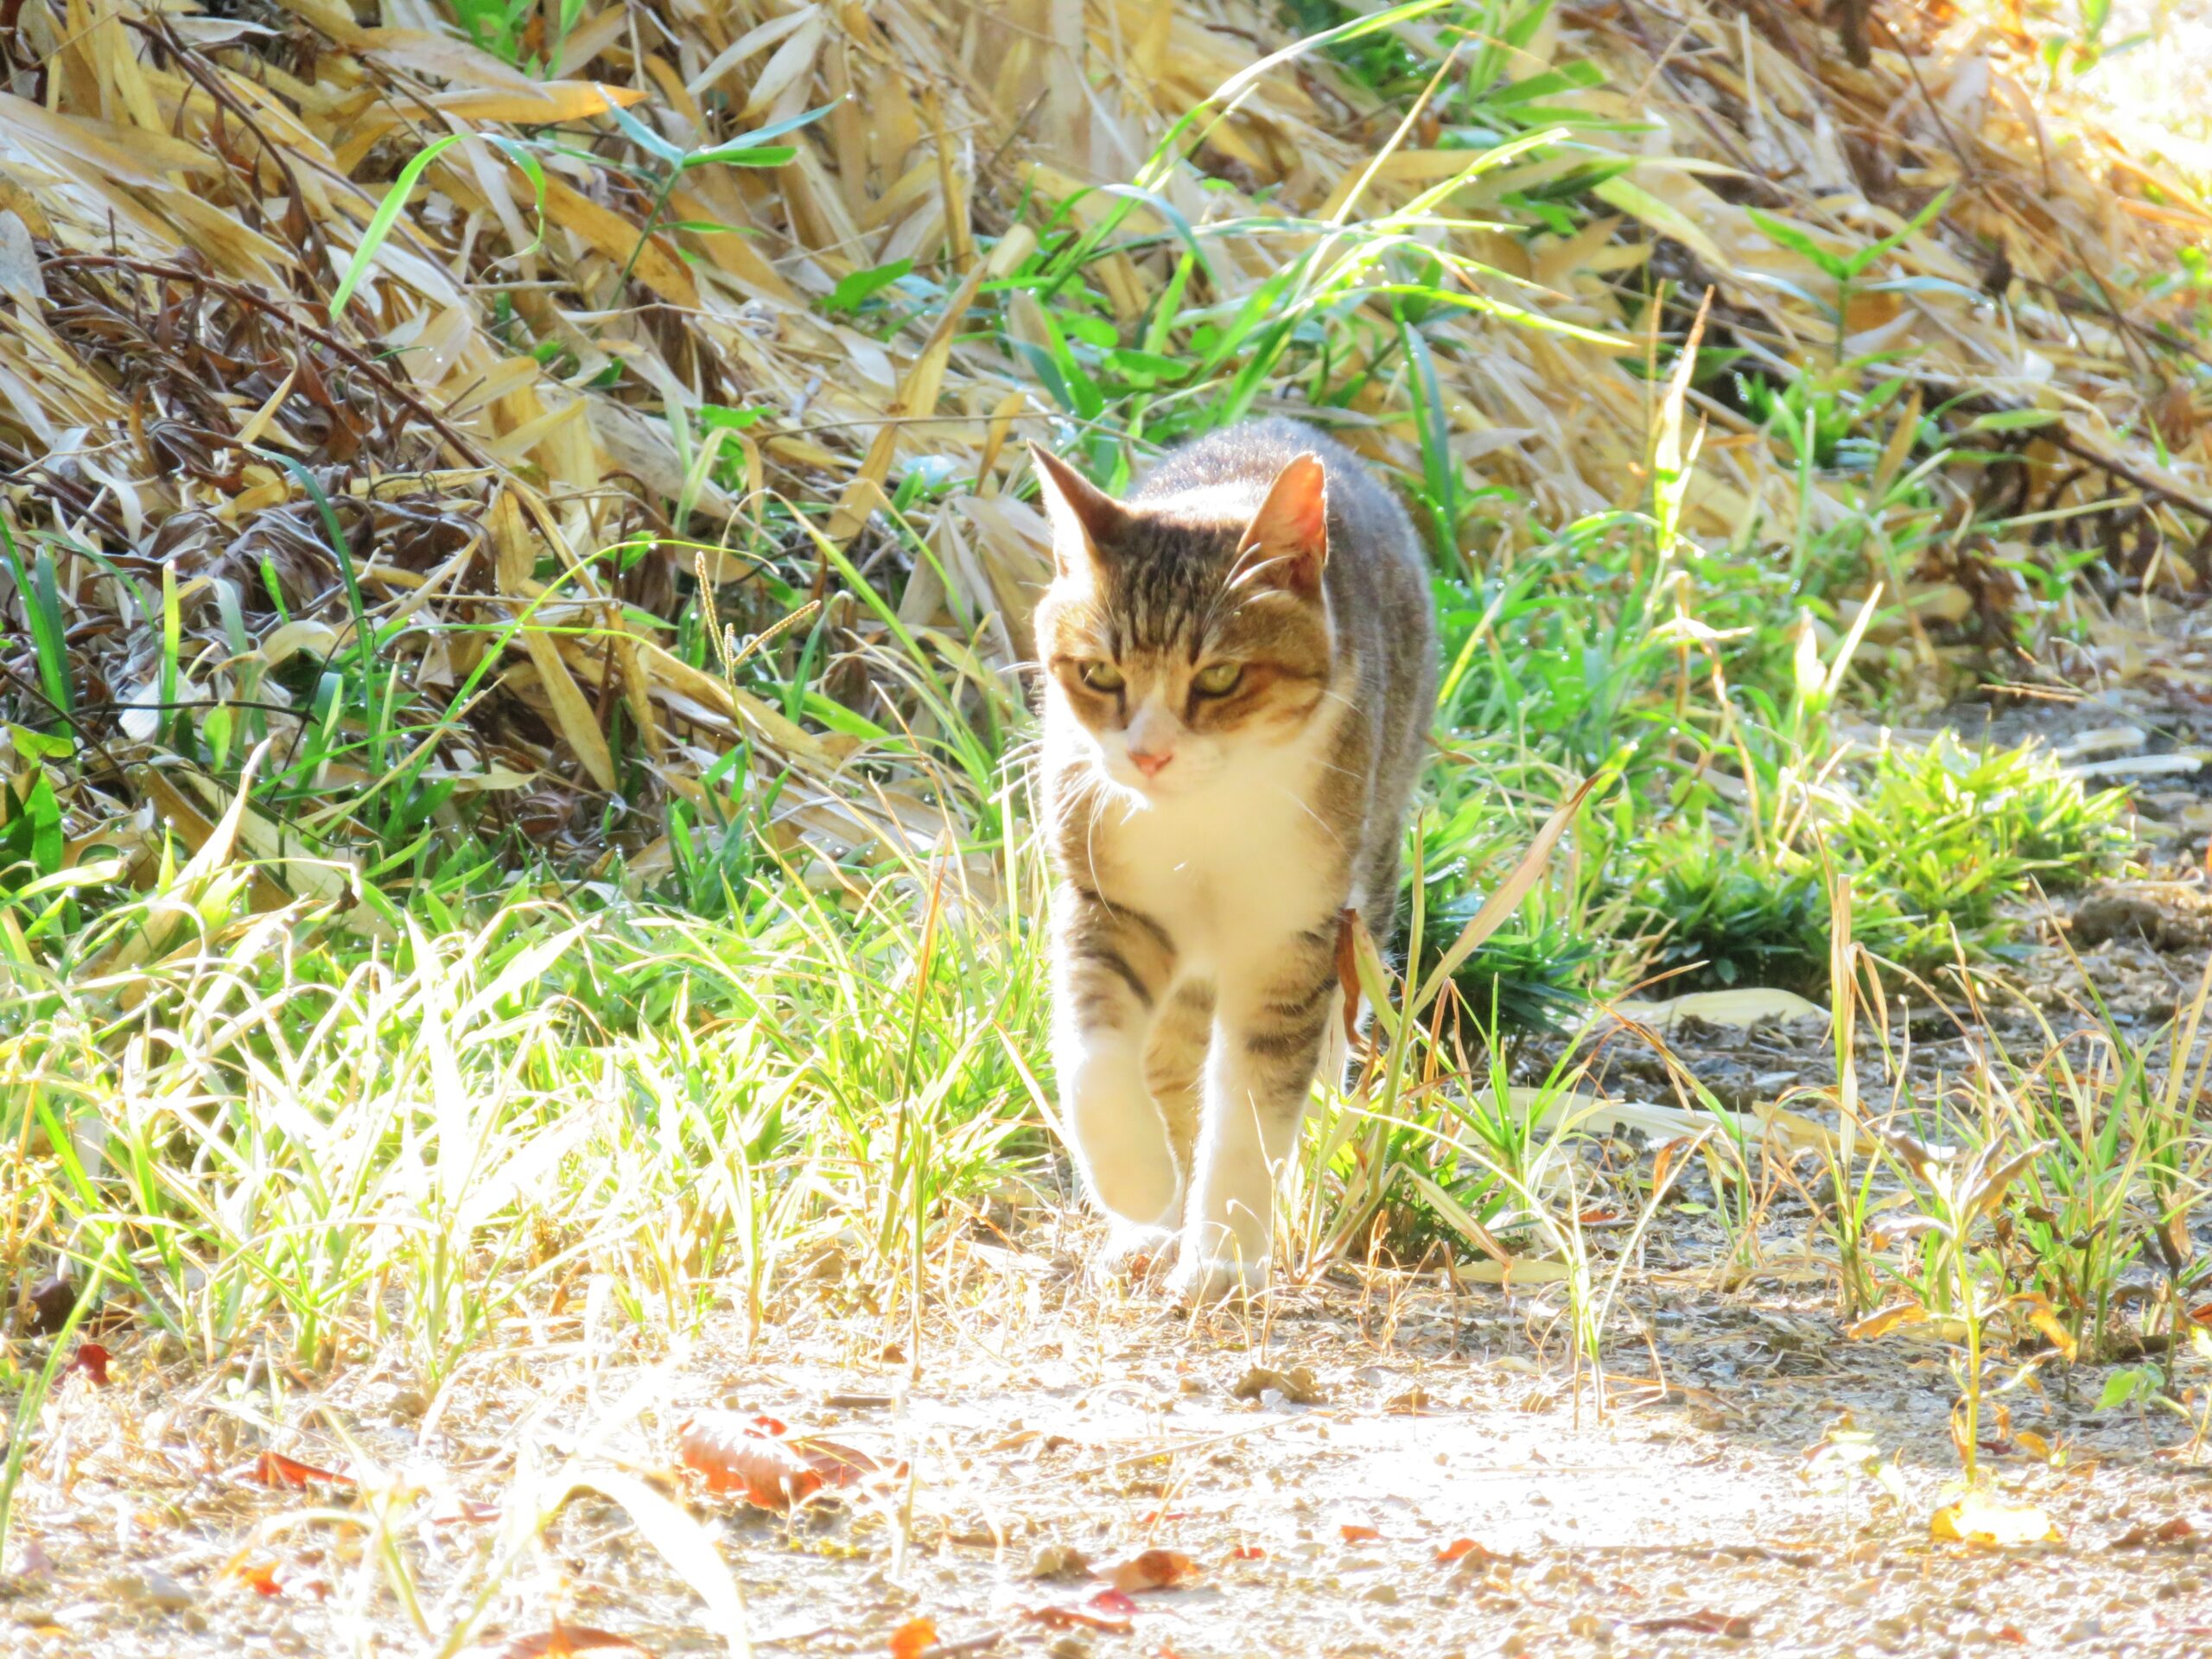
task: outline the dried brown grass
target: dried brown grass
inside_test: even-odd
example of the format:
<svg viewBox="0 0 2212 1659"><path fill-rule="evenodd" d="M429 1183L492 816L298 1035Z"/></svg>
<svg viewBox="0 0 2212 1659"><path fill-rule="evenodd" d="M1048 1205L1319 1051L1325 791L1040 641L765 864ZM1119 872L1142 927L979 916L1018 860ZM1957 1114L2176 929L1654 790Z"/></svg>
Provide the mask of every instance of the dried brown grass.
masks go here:
<svg viewBox="0 0 2212 1659"><path fill-rule="evenodd" d="M158 695L164 582L181 624L175 700L256 714L283 756L311 721L287 663L346 657L355 624L324 510L280 454L314 476L340 526L405 719L395 749L324 760L287 829L249 813L249 845L314 855L272 868L277 886L341 891L359 830L351 804L409 756L549 849L592 852L612 793L696 795L699 773L741 741L786 772L811 830L842 842L926 838L932 814L852 782L857 744L817 733L668 646L700 542L746 626L778 614L742 578L763 552L830 592L831 551L904 563L873 515L911 457L946 455L964 483L911 515L933 554L897 601L957 683L1012 673L1044 539L1012 440L1065 429L1015 346L1037 327L1035 297L992 284L1022 268L1047 201L1094 226L1118 201L1085 190L1138 175L1175 120L1292 38L1272 9L1232 0L851 4L664 0L582 17L556 79L540 83L451 35L426 0L393 0L373 28L334 0L240 0L213 15L126 1L21 0L0 27L16 88L0 99L0 467L18 543L53 558L77 706L67 828L76 840L171 825L195 846L226 804L226 785L173 749ZM2212 444L2189 388L2188 293L2156 291L2179 245L2212 233L2212 207L2187 178L2024 85L2031 42L2003 18L1941 6L1879 6L1868 67L1853 67L1808 0L1560 5L1512 73L1587 58L1603 83L1546 100L1620 125L1469 181L1421 232L1498 273L1488 296L1603 338L1543 332L1472 310L1431 332L1457 463L1518 493L1529 518L1496 528L1499 555L1560 520L1642 499L1653 389L1640 366L1710 283L1717 341L1783 373L1832 365L1835 284L1753 219L1759 209L1840 254L1897 231L1941 189L1951 206L1872 269L1844 307L1844 355L1885 352L1955 432L1991 411L2045 410L2050 423L1977 440L2017 456L2007 476L2037 509L2082 507L2124 575L2194 588L2206 580ZM1369 219L1458 174L1470 158L1319 56L1270 69L1198 145L1154 169L1158 198L1206 232L1212 267L1189 302L1230 304L1282 265L1294 217ZM687 147L830 104L782 169L690 173L650 240L641 188L594 158L623 153L610 95ZM1683 527L1709 540L1796 519L1798 481L1787 460L1733 408L1692 393L1710 429ZM503 152L472 136L435 162L341 317L326 308L391 179L435 137L551 130L570 149L547 157L541 237L532 182ZM945 297L880 340L818 306L842 276L906 257ZM1165 215L1141 206L1095 270L1125 332L1144 317L1176 264ZM1533 228L1507 201L1599 149L1636 157L1563 235ZM1353 403L1368 454L1419 477L1419 443L1402 379L1379 377ZM666 413L706 403L766 409L757 426L721 435L731 488L683 452ZM23 718L41 712L25 597L0 574L6 695ZM835 648L862 665L887 625L857 605L836 611ZM1394 32L1431 64L1452 52L1453 18L1434 12ZM1806 506L1815 532L1855 509L1820 487ZM520 639L478 685L470 676L503 632ZM628 537L651 543L627 568L594 555ZM1961 525L1987 483L1959 480Z"/></svg>

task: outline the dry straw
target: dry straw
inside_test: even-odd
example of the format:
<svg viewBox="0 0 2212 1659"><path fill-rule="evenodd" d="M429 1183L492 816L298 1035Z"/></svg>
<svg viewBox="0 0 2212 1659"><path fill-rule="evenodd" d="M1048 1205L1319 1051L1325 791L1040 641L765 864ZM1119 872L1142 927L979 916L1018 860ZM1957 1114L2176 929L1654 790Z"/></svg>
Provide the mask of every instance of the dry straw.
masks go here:
<svg viewBox="0 0 2212 1659"><path fill-rule="evenodd" d="M957 682L1013 671L1043 541L1012 438L1070 435L1020 347L1045 325L1035 294L1008 289L1052 204L1103 238L1094 276L1129 335L1176 273L1189 226L1206 256L1183 302L1227 311L1295 255L1422 208L1414 233L1465 264L1463 312L1427 327L1452 461L1530 504L1492 554L1571 517L1643 499L1652 391L1644 358L1713 288L1712 340L1788 372L1885 352L1952 432L2009 452L2037 508L2089 521L2135 577L2201 584L2212 497L2206 441L2165 340L2188 296L2158 300L2149 282L2212 221L2187 179L2023 92L2031 44L1997 18L1936 6L1879 5L1862 68L1804 0L1558 4L1504 67L1518 81L1586 61L1545 95L1575 126L1497 165L1440 143L1432 109L1388 107L1261 5L1056 0L627 5L575 17L550 79L456 39L424 0L389 0L375 29L334 0L193 12L135 1L23 0L5 39L18 70L0 106L0 457L18 560L0 576L8 694L22 711L69 702L68 835L203 844L230 804L226 786L174 752L175 711L232 705L232 762L264 734L278 772L312 729L353 735L283 823L250 808L238 830L273 890L337 896L359 856L360 799L410 763L560 849L588 850L617 785L696 797L701 774L741 741L785 772L798 830L842 846L935 835L920 796L861 786L853 740L823 735L674 652L671 618L695 567L722 580L741 632L774 623L744 579L757 552L818 571L816 596L931 550L895 612L833 604L834 646L865 666L869 642L913 629ZM1731 407L1691 392L1707 431L1680 525L1700 540L1847 514ZM938 296L885 340L821 305L842 278L907 258ZM1354 441L1418 479L1421 442L1403 379L1379 377L1353 404ZM654 147L689 155L826 106L781 168L693 167L654 181ZM1490 7L1409 7L1390 31L1444 85ZM1549 229L1507 204L1596 156L1633 158ZM878 510L918 456L945 457L963 486L917 501L898 540ZM360 706L319 707L296 673L298 657L362 671ZM449 135L365 261L358 253L401 168ZM67 636L67 684L36 650L41 610ZM535 13L518 44L543 65L556 46ZM707 404L764 411L743 428L703 422ZM1267 381L1253 406L1296 405L1298 387ZM394 698L451 719L389 719ZM1889 241L1845 283L1836 265ZM37 758L12 736L11 775ZM1096 188L1138 179L1142 200Z"/></svg>

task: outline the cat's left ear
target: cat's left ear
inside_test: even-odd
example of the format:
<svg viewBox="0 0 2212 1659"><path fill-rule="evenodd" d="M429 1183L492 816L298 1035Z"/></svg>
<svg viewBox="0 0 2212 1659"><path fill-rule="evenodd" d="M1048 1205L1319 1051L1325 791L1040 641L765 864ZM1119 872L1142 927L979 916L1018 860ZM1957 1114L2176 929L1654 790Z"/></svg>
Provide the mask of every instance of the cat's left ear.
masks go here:
<svg viewBox="0 0 2212 1659"><path fill-rule="evenodd" d="M1055 564L1061 575L1074 575L1100 560L1102 549L1112 546L1126 528L1128 514L1122 504L1094 486L1052 453L1033 442L1029 448L1040 482L1040 496L1052 525Z"/></svg>
<svg viewBox="0 0 2212 1659"><path fill-rule="evenodd" d="M1318 594L1328 550L1325 473L1319 455L1309 453L1296 456L1281 469L1247 530L1240 546L1240 572L1249 571L1255 579L1310 597Z"/></svg>

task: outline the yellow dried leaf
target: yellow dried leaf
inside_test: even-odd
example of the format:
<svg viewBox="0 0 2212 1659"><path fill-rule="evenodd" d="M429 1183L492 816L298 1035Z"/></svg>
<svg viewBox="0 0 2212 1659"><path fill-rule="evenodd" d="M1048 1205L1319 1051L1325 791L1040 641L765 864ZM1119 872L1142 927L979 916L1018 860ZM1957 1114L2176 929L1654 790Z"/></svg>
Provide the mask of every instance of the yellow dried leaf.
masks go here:
<svg viewBox="0 0 2212 1659"><path fill-rule="evenodd" d="M90 165L113 181L156 190L173 189L168 173L215 174L221 168L215 158L188 143L160 133L124 129L96 118L57 113L11 92L0 92L0 133L16 138L29 149L64 156Z"/></svg>
<svg viewBox="0 0 2212 1659"><path fill-rule="evenodd" d="M548 698L554 721L599 788L612 791L617 781L611 750L596 717L568 669L555 639L538 627L525 624L518 631ZM496 554L500 588L512 596L518 595L532 569L532 551L512 490L506 490L495 500L488 523Z"/></svg>
<svg viewBox="0 0 2212 1659"><path fill-rule="evenodd" d="M1813 1017L1826 1018L1824 1010L1801 995L1775 988L1748 987L1720 991L1688 994L1662 1001L1624 1000L1614 1005L1616 1013L1623 1018L1662 1029L1691 1017L1714 1025L1742 1028L1758 1024Z"/></svg>
<svg viewBox="0 0 2212 1659"><path fill-rule="evenodd" d="M2033 1505L2012 1503L1991 1493L1974 1492L1936 1510L1930 1521L1930 1536L1937 1541L1955 1541L1994 1548L2018 1548L2038 1543L2062 1541L2061 1535L2044 1510Z"/></svg>
<svg viewBox="0 0 2212 1659"><path fill-rule="evenodd" d="M499 122L529 125L558 124L603 114L610 106L630 107L646 97L642 91L581 81L535 83L535 91L523 92L488 90L451 92L434 97L429 102L439 111L470 122Z"/></svg>
<svg viewBox="0 0 2212 1659"><path fill-rule="evenodd" d="M2048 1338L2069 1363L2076 1358L2077 1344L2074 1337L2049 1309L2036 1309L2029 1314L2031 1324Z"/></svg>
<svg viewBox="0 0 2212 1659"><path fill-rule="evenodd" d="M1510 1283L1522 1286L1558 1282L1568 1278L1570 1270L1564 1262L1543 1258L1509 1258L1505 1261L1484 1260L1459 1264L1454 1269L1454 1276L1461 1282L1500 1285Z"/></svg>
<svg viewBox="0 0 2212 1659"><path fill-rule="evenodd" d="M642 226L593 201L550 174L546 178L545 210L549 220L575 233L620 269L636 254L633 280L671 303L691 310L699 308L700 296L691 275L658 233L639 246Z"/></svg>
<svg viewBox="0 0 2212 1659"><path fill-rule="evenodd" d="M1918 1304L1908 1302L1892 1305L1854 1323L1846 1332L1853 1340L1866 1340L1878 1338L1902 1325L1923 1322L1929 1318L1926 1309Z"/></svg>
<svg viewBox="0 0 2212 1659"><path fill-rule="evenodd" d="M417 29L383 28L365 30L359 48L385 62L441 79L454 87L482 91L495 89L527 98L538 97L541 85L487 50L450 36Z"/></svg>

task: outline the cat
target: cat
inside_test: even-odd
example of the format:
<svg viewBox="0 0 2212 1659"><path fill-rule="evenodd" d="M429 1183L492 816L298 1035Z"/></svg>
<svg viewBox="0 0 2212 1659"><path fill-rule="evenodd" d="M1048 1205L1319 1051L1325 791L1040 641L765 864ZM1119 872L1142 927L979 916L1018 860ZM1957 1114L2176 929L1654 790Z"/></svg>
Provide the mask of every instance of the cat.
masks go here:
<svg viewBox="0 0 2212 1659"><path fill-rule="evenodd" d="M1039 446L1032 448L1052 529L1055 573L1034 614L1043 690L1042 779L1052 887L1053 1042L1064 1124L1086 1188L1109 1220L1105 1265L1173 1259L1171 1287L1199 1303L1262 1289L1268 1280L1274 1189L1323 1058L1342 1020L1337 948L1347 909L1386 944L1395 904L1401 842L1436 695L1436 641L1425 559L1404 509L1349 450L1301 423L1272 418L1229 428L1173 452L1125 501L1116 501Z"/></svg>

